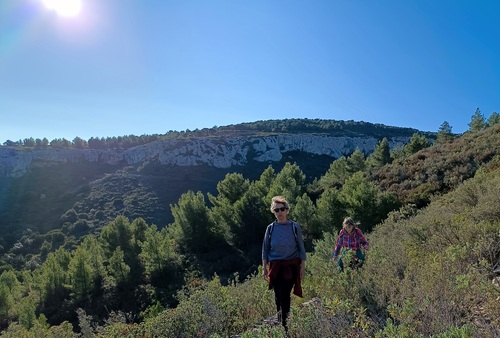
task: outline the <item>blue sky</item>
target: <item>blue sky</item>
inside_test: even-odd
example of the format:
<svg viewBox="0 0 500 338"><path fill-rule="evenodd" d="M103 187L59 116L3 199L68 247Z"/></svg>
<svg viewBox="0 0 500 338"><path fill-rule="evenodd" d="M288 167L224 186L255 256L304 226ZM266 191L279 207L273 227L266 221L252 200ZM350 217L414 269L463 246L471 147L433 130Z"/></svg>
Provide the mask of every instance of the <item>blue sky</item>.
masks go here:
<svg viewBox="0 0 500 338"><path fill-rule="evenodd" d="M468 1L454 0L331 0L317 1L277 0L185 1L155 0L81 0L81 11L77 16L63 17L45 7L40 0L0 0L0 142L30 138L66 139L166 133L170 130L190 130L269 119L312 118L363 121L436 132L445 120L457 134L465 131L477 107L487 117L500 109L500 2L495 0Z"/></svg>

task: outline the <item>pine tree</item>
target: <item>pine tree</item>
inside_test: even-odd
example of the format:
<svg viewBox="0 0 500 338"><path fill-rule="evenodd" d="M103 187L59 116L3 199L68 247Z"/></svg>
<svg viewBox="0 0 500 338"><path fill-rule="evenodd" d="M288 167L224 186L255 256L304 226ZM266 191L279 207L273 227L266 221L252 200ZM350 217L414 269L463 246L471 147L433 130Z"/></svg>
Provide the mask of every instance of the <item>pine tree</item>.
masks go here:
<svg viewBox="0 0 500 338"><path fill-rule="evenodd" d="M73 256L70 262L69 271L73 297L77 300L83 299L89 295L94 286L94 281L92 268L90 264L91 256L89 252L87 252L83 246L79 246L75 251Z"/></svg>
<svg viewBox="0 0 500 338"><path fill-rule="evenodd" d="M361 222L365 227L365 229L369 229L376 224L378 203L378 195L379 191L374 184L367 179L362 172L357 172L347 180L342 189L340 196L342 202L346 207L348 215Z"/></svg>
<svg viewBox="0 0 500 338"><path fill-rule="evenodd" d="M27 329L31 329L35 323L36 319L36 312L35 314L36 306L34 300L29 296L23 298L18 306L19 310L18 311L18 316L20 325Z"/></svg>
<svg viewBox="0 0 500 338"><path fill-rule="evenodd" d="M368 157L368 166L372 168L379 168L386 164L390 163L391 161L390 147L387 138L384 137L376 146L373 153Z"/></svg>
<svg viewBox="0 0 500 338"><path fill-rule="evenodd" d="M107 257L110 257L115 251L117 247L120 247L124 254L125 263L130 266L137 266L137 255L133 240L134 231L132 226L127 218L123 216L118 216L115 220L107 224L101 231L99 240Z"/></svg>
<svg viewBox="0 0 500 338"><path fill-rule="evenodd" d="M363 152L358 148L356 148L354 152L347 158L347 170L351 175L359 171L364 172L366 168L365 156Z"/></svg>
<svg viewBox="0 0 500 338"><path fill-rule="evenodd" d="M226 198L230 204L234 204L238 200L239 200L248 189L250 184L248 180L244 178L242 174L238 173L228 173L223 180L218 183L217 186L218 195L217 196L218 199Z"/></svg>
<svg viewBox="0 0 500 338"><path fill-rule="evenodd" d="M481 112L479 108L477 108L474 114L471 118L471 122L468 125L470 129L469 130L473 132L481 131L487 127L487 123L486 123L484 115Z"/></svg>
<svg viewBox="0 0 500 338"><path fill-rule="evenodd" d="M325 174L321 177L319 181L319 185L324 189L332 188L334 187L339 188L343 185L345 181L350 175L348 171L347 158L343 156L332 162L329 168Z"/></svg>
<svg viewBox="0 0 500 338"><path fill-rule="evenodd" d="M196 253L201 253L206 252L213 247L215 237L213 231L213 225L209 216L208 208L206 206L203 194L200 192L195 193L189 190L187 193L182 194L177 205L171 207L174 222L172 226L179 242L185 249L190 250Z"/></svg>
<svg viewBox="0 0 500 338"><path fill-rule="evenodd" d="M115 279L118 284L125 282L128 280L130 273L130 267L126 264L125 259L124 251L118 246L113 253L109 261L109 269L110 273Z"/></svg>
<svg viewBox="0 0 500 338"><path fill-rule="evenodd" d="M409 143L404 146L404 151L407 156L409 156L423 149L427 148L431 146L430 142L425 136L418 133L414 133Z"/></svg>
<svg viewBox="0 0 500 338"><path fill-rule="evenodd" d="M173 249L171 248L167 232L167 228L164 228L160 231L158 231L156 226L154 225L149 227L146 232L146 237L141 246L142 250L140 256L144 262L146 272L149 273L161 272L165 269L169 261L174 255Z"/></svg>
<svg viewBox="0 0 500 338"><path fill-rule="evenodd" d="M487 125L490 126L492 126L500 123L500 114L496 113L498 112L493 112L490 116L487 121Z"/></svg>
<svg viewBox="0 0 500 338"><path fill-rule="evenodd" d="M292 164L287 162L280 172L276 176L270 187L266 196L266 200L270 202L273 196L282 195L287 199L289 203L293 205L298 197L302 195L303 192L305 192L305 182L306 176L302 171L297 164Z"/></svg>
<svg viewBox="0 0 500 338"><path fill-rule="evenodd" d="M47 307L57 307L61 305L69 294L67 286L69 280L68 275L68 271L71 258L70 253L65 250L62 247L52 253L48 254L46 261L43 263L42 267L37 270L34 279L34 283L40 290L43 305Z"/></svg>
<svg viewBox="0 0 500 338"><path fill-rule="evenodd" d="M441 144L447 143L453 140L454 138L451 125L446 121L444 121L441 125L438 131L437 136L436 143Z"/></svg>
<svg viewBox="0 0 500 338"><path fill-rule="evenodd" d="M308 234L310 233L309 229L312 225L314 221L315 217L315 209L314 205L312 201L306 193L302 194L304 195L298 197L296 201L295 207L291 210L292 218L298 221L302 227L303 232L305 237L313 237Z"/></svg>
<svg viewBox="0 0 500 338"><path fill-rule="evenodd" d="M334 188L324 191L320 197L316 202L316 219L312 226L310 226L308 230L310 235L314 238L321 238L323 233L324 232L337 233L341 226L343 218L347 215L345 208L341 200L340 194L338 190Z"/></svg>
<svg viewBox="0 0 500 338"><path fill-rule="evenodd" d="M9 289L6 285L0 284L0 324L3 326L7 324L11 319L11 311L14 311L14 300L11 294Z"/></svg>
<svg viewBox="0 0 500 338"><path fill-rule="evenodd" d="M266 195L274 177L274 170L269 166L260 177L260 179L252 183L242 199L235 204L241 226L236 225L237 232L232 232L238 236L237 241L241 245L237 247L248 251L251 247L261 244L263 235L267 225L274 219L269 209L270 200L266 200Z"/></svg>

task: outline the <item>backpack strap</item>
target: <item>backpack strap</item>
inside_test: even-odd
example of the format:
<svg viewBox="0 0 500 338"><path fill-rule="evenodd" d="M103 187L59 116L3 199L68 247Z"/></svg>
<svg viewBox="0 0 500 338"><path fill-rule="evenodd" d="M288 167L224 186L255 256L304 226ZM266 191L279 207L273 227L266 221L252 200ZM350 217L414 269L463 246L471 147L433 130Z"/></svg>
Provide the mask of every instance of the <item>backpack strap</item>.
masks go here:
<svg viewBox="0 0 500 338"><path fill-rule="evenodd" d="M269 226L268 243L268 248L272 247L271 246L271 240L272 234L274 227L275 222L272 222Z"/></svg>
<svg viewBox="0 0 500 338"><path fill-rule="evenodd" d="M297 242L298 236L298 226L296 222L292 221L291 222L293 227L294 235Z"/></svg>

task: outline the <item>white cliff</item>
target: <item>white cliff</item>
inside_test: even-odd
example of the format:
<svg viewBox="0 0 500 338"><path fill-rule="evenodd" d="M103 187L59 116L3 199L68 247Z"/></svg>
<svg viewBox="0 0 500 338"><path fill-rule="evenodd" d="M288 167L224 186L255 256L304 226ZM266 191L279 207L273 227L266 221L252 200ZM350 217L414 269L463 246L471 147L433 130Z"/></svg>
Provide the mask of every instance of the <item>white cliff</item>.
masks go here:
<svg viewBox="0 0 500 338"><path fill-rule="evenodd" d="M21 148L0 147L0 176L17 177L27 172L32 165L51 165L61 163L74 163L84 161L134 165L149 160L156 160L163 165L186 166L208 165L220 168L227 168L233 165L245 165L249 161L272 162L281 160L285 153L293 151L299 151L317 155L328 155L334 159L343 156L349 156L357 147L366 154L371 153L379 141L373 137L343 137L317 134L280 134L263 137L245 137L174 139L159 140L148 144L120 151L116 150L76 149L38 149L29 150ZM408 142L410 137L389 138L390 149Z"/></svg>

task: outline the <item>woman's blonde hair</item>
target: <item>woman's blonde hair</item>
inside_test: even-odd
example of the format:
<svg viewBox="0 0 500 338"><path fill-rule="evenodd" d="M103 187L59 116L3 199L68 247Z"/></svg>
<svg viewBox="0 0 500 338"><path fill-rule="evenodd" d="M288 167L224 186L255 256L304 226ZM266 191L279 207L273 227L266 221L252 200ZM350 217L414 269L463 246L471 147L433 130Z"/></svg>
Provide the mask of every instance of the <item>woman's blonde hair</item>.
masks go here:
<svg viewBox="0 0 500 338"><path fill-rule="evenodd" d="M289 204L287 200L282 196L274 196L271 201L270 209L272 213L273 211L274 213L274 205L277 203L283 204L286 209L289 209Z"/></svg>
<svg viewBox="0 0 500 338"><path fill-rule="evenodd" d="M357 225L355 221L350 217L345 217L343 223L343 228L347 228L345 227L350 226L356 227Z"/></svg>

